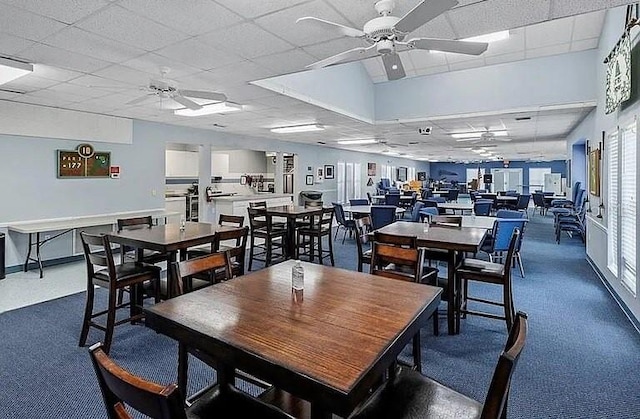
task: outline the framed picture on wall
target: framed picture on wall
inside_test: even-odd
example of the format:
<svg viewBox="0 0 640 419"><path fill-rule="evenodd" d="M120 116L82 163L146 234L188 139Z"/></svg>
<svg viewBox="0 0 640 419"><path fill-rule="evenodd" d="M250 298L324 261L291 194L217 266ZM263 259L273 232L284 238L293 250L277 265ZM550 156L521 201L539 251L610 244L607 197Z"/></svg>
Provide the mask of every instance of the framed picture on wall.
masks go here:
<svg viewBox="0 0 640 419"><path fill-rule="evenodd" d="M372 177L376 176L377 167L375 162L369 162L367 165L367 176Z"/></svg>
<svg viewBox="0 0 640 419"><path fill-rule="evenodd" d="M600 196L600 149L595 149L589 153L589 190L590 194L596 196Z"/></svg>
<svg viewBox="0 0 640 419"><path fill-rule="evenodd" d="M334 166L332 165L325 165L324 168L324 175L325 179L334 179Z"/></svg>
<svg viewBox="0 0 640 419"><path fill-rule="evenodd" d="M317 167L316 170L316 174L315 183L323 183L324 177L324 168L322 167Z"/></svg>
<svg viewBox="0 0 640 419"><path fill-rule="evenodd" d="M306 175L306 179L305 184L308 185L313 185L314 183L314 176L312 175Z"/></svg>

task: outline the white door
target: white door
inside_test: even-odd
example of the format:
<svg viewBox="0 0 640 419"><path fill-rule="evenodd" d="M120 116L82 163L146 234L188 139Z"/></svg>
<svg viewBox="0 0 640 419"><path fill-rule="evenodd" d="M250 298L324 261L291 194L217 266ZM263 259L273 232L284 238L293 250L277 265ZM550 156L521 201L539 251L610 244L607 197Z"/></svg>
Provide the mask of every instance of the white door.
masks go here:
<svg viewBox="0 0 640 419"><path fill-rule="evenodd" d="M505 182L506 178L505 173L502 169L494 169L492 170L493 178L493 186L492 191L495 192L504 191Z"/></svg>
<svg viewBox="0 0 640 419"><path fill-rule="evenodd" d="M558 195L561 194L561 174L557 173L546 173L544 176L544 187L543 192L553 192Z"/></svg>

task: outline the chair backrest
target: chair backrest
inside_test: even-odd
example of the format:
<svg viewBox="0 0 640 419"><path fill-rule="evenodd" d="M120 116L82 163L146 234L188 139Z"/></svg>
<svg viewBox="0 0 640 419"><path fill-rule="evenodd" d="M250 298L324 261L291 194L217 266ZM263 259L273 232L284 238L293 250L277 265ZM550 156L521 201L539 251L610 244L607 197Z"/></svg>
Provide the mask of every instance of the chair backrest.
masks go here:
<svg viewBox="0 0 640 419"><path fill-rule="evenodd" d="M122 219L117 219L117 231L119 232L123 230L128 229L148 227L153 227L153 221L151 216L141 216L143 217L138 217Z"/></svg>
<svg viewBox="0 0 640 419"><path fill-rule="evenodd" d="M441 196L434 196L428 199L435 201L437 203L444 203L446 202L446 198Z"/></svg>
<svg viewBox="0 0 640 419"><path fill-rule="evenodd" d="M541 193L536 192L532 194L532 196L535 206L540 207L544 207L545 205L544 199L544 195Z"/></svg>
<svg viewBox="0 0 640 419"><path fill-rule="evenodd" d="M414 236L409 236L389 234L383 233L376 231L374 234L374 242L387 244L399 247L417 248L417 238Z"/></svg>
<svg viewBox="0 0 640 419"><path fill-rule="evenodd" d="M271 223L271 217L266 217L264 208L253 208L249 207L247 209L249 220L249 226L252 231L264 227L270 227Z"/></svg>
<svg viewBox="0 0 640 419"><path fill-rule="evenodd" d="M457 189L449 189L447 194L447 198L446 199L450 201L454 201L457 200L459 194L459 190Z"/></svg>
<svg viewBox="0 0 640 419"><path fill-rule="evenodd" d="M510 331L504 350L500 356L492 378L482 410L481 419L499 419L505 417L504 410L506 408L510 387L512 375L526 342L528 329L527 316L524 312L517 312L515 321Z"/></svg>
<svg viewBox="0 0 640 419"><path fill-rule="evenodd" d="M434 216L438 216L439 215L439 211L437 207L423 207L420 212L422 216L427 216L430 218Z"/></svg>
<svg viewBox="0 0 640 419"><path fill-rule="evenodd" d="M164 386L132 374L118 365L105 354L102 344L98 343L89 349L91 360L94 367L109 419L130 419L131 417L124 406L129 406L139 412L154 419L186 419L183 399L176 385L172 384Z"/></svg>
<svg viewBox="0 0 640 419"><path fill-rule="evenodd" d="M529 204L531 197L530 195L526 194L522 194L518 196L518 199L516 205L516 209L520 210L524 210L528 209Z"/></svg>
<svg viewBox="0 0 640 419"><path fill-rule="evenodd" d="M580 181L576 181L574 184L572 192L572 202L576 203L578 196L578 191L584 189L580 186L582 185Z"/></svg>
<svg viewBox="0 0 640 419"><path fill-rule="evenodd" d="M520 232L527 221L526 219L497 219L494 221L493 234L494 239L492 252L503 252L509 250L510 242L514 231L518 230L518 237L520 237Z"/></svg>
<svg viewBox="0 0 640 419"><path fill-rule="evenodd" d="M390 179L386 178L381 178L380 183L380 187L381 185L382 189L387 189L391 187Z"/></svg>
<svg viewBox="0 0 640 419"><path fill-rule="evenodd" d="M411 215L411 221L414 222L419 222L421 217L421 212L420 212L424 206L424 203L420 202L416 202L413 206L413 207Z"/></svg>
<svg viewBox="0 0 640 419"><path fill-rule="evenodd" d="M267 206L266 201L257 201L255 202L250 202L249 204L249 208L266 208Z"/></svg>
<svg viewBox="0 0 640 419"><path fill-rule="evenodd" d="M371 217L373 229L376 230L394 222L395 220L395 212L397 208L393 206L373 205L375 206L371 206Z"/></svg>
<svg viewBox="0 0 640 419"><path fill-rule="evenodd" d="M584 204L585 196L586 191L584 189L580 189L576 195L574 202L573 200L574 206L575 207L577 211Z"/></svg>
<svg viewBox="0 0 640 419"><path fill-rule="evenodd" d="M366 192L368 203L367 205L373 204L373 200L372 196L370 192Z"/></svg>
<svg viewBox="0 0 640 419"><path fill-rule="evenodd" d="M239 227L243 227L244 225L244 216L230 215L224 214L220 214L218 223L220 226L227 225Z"/></svg>
<svg viewBox="0 0 640 419"><path fill-rule="evenodd" d="M462 216L457 215L438 215L436 216L432 216L430 220L430 224L438 225L456 227L462 227Z"/></svg>
<svg viewBox="0 0 640 419"><path fill-rule="evenodd" d="M249 227L246 226L236 230L222 231L217 232L215 238L213 245L213 252L219 252L221 247L221 242L228 240L236 240L236 246L227 250L230 262L236 262L239 266L239 275L244 275L244 266L246 251L247 240L249 231Z"/></svg>
<svg viewBox="0 0 640 419"><path fill-rule="evenodd" d="M385 195L385 204L389 206L399 206L400 202L400 194L390 193L389 193Z"/></svg>
<svg viewBox="0 0 640 419"><path fill-rule="evenodd" d="M372 258L370 268L370 273L376 275L394 279L417 282L422 277L422 266L424 262L424 249L400 247L375 241L372 243ZM393 263L393 269L387 268Z"/></svg>
<svg viewBox="0 0 640 419"><path fill-rule="evenodd" d="M334 206L335 216L337 221L339 225L345 225L346 223L346 219L344 211L344 209L341 203L333 202L332 201L333 208Z"/></svg>
<svg viewBox="0 0 640 419"><path fill-rule="evenodd" d="M115 279L116 275L115 266L110 240L108 235L98 234L90 234L83 231L80 233L86 264L88 280L91 284L91 279L94 275L97 267L101 269L106 267L108 269L109 277L114 280L109 283L115 287Z"/></svg>
<svg viewBox="0 0 640 419"><path fill-rule="evenodd" d="M364 253L363 245L370 242L370 237L369 235L373 230L370 216L366 216L355 220L357 238L356 242L358 253L358 257L360 261Z"/></svg>
<svg viewBox="0 0 640 419"><path fill-rule="evenodd" d="M350 199L349 202L351 206L365 206L369 205L369 201L366 199Z"/></svg>
<svg viewBox="0 0 640 419"><path fill-rule="evenodd" d="M215 282L216 277L222 280L227 280L232 278L232 267L230 258L228 252L216 252L199 257L178 262L173 262L170 267L173 271L174 278L180 278L181 293L186 288L185 285L190 278L197 276L204 276L209 278L211 283ZM218 270L223 270L223 275L215 275Z"/></svg>
<svg viewBox="0 0 640 419"><path fill-rule="evenodd" d="M526 218L526 213L518 211L502 209L503 210L498 210L496 213L496 217L498 218L513 219L517 219Z"/></svg>
<svg viewBox="0 0 640 419"><path fill-rule="evenodd" d="M437 208L438 206L438 202L434 200L434 196L423 201L425 207L428 208L432 208L430 207Z"/></svg>
<svg viewBox="0 0 640 419"><path fill-rule="evenodd" d="M474 204L474 214L478 216L488 216L490 215L493 204L492 200L477 199Z"/></svg>
<svg viewBox="0 0 640 419"><path fill-rule="evenodd" d="M515 190L507 190L504 195L507 196L517 196L520 194Z"/></svg>

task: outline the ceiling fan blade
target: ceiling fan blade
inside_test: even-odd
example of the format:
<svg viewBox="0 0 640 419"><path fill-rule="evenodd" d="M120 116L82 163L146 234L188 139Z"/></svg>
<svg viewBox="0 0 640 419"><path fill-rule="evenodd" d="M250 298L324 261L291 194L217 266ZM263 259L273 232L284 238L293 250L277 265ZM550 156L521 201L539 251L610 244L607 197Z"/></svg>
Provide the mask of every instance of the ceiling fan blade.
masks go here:
<svg viewBox="0 0 640 419"><path fill-rule="evenodd" d="M195 98L206 99L218 102L223 102L227 100L226 95L216 92L203 91L195 90L179 90L179 94L182 96L191 97Z"/></svg>
<svg viewBox="0 0 640 419"><path fill-rule="evenodd" d="M416 38L408 41L407 45L411 48L426 50L432 50L444 52L473 55L479 55L485 52L488 47L488 43L480 42L474 42L454 40L439 39L431 38Z"/></svg>
<svg viewBox="0 0 640 419"><path fill-rule="evenodd" d="M456 139L456 142L479 142L484 141L479 137L476 137L472 138L468 138L460 139Z"/></svg>
<svg viewBox="0 0 640 419"><path fill-rule="evenodd" d="M143 96L137 98L125 103L125 105L135 105L141 103L150 99L155 95L154 93L150 93Z"/></svg>
<svg viewBox="0 0 640 419"><path fill-rule="evenodd" d="M173 95L175 96L170 97L175 101L188 108L192 110L197 110L202 109L202 106L191 100L182 96L178 95Z"/></svg>
<svg viewBox="0 0 640 419"><path fill-rule="evenodd" d="M396 23L394 29L399 32L407 34L454 7L458 4L458 0L424 0L419 3Z"/></svg>
<svg viewBox="0 0 640 419"><path fill-rule="evenodd" d="M356 38L361 38L367 35L361 30L349 27L336 23L322 19L313 17L303 17L298 19L297 19L296 23L305 22L319 28L326 30L336 30L340 33L345 36Z"/></svg>
<svg viewBox="0 0 640 419"><path fill-rule="evenodd" d="M352 49L335 55L319 61L315 63L308 65L307 68L311 68L316 69L321 68L340 63L343 63L369 58L377 55L377 51L374 45L367 47L361 47Z"/></svg>
<svg viewBox="0 0 640 419"><path fill-rule="evenodd" d="M405 77L406 75L402 62L399 55L395 53L381 55L386 73L389 81L401 79Z"/></svg>
<svg viewBox="0 0 640 419"><path fill-rule="evenodd" d="M503 142L509 142L513 140L509 138L498 137L494 137L496 138L492 138L496 141Z"/></svg>

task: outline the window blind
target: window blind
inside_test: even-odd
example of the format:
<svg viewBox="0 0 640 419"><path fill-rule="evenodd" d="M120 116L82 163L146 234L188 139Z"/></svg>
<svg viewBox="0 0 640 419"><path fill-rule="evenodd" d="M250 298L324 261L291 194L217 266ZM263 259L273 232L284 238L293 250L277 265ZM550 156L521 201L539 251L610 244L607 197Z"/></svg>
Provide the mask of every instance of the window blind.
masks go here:
<svg viewBox="0 0 640 419"><path fill-rule="evenodd" d="M620 277L621 280L635 296L636 292L636 185L636 169L637 145L636 126L634 122L632 126L628 127L622 131L620 148L622 153L621 163L622 167L620 178L620 230L621 262L622 274Z"/></svg>
<svg viewBox="0 0 640 419"><path fill-rule="evenodd" d="M345 174L345 163L340 161L337 164L337 202L347 203L346 197L345 182L346 175Z"/></svg>
<svg viewBox="0 0 640 419"><path fill-rule="evenodd" d="M354 198L361 198L362 196L362 168L361 163L355 163L354 166Z"/></svg>
<svg viewBox="0 0 640 419"><path fill-rule="evenodd" d="M608 268L617 278L618 276L618 202L619 169L618 160L618 131L609 135L607 146L608 154L608 210Z"/></svg>

